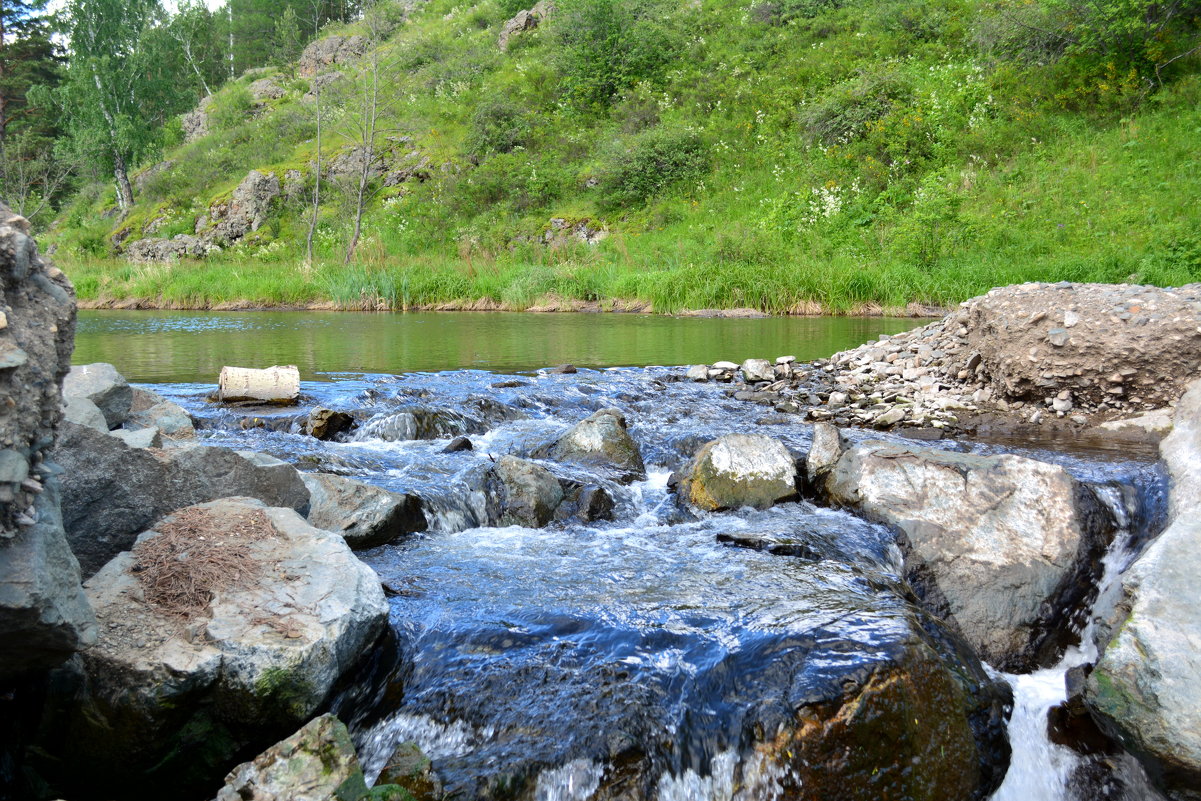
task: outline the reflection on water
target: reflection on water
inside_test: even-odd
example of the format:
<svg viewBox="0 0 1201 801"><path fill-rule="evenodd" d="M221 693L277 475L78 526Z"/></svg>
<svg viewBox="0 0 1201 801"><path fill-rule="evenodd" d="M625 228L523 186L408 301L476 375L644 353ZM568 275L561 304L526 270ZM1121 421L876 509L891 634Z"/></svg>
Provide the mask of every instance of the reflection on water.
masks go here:
<svg viewBox="0 0 1201 801"><path fill-rule="evenodd" d="M307 380L327 372L391 373L476 368L499 371L518 371L564 363L590 367L670 365L793 355L803 360L826 356L886 333L897 333L922 323L912 318L809 318L711 319L619 314L548 314L469 312L423 313L293 312L81 311L73 363L110 362L133 382L213 382L222 365L261 366L296 363Z"/></svg>

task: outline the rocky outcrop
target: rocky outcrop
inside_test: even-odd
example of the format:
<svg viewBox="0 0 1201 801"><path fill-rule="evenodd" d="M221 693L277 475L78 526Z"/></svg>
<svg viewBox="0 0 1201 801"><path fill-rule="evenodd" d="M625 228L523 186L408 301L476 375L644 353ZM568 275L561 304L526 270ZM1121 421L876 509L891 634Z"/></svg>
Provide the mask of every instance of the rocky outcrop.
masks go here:
<svg viewBox="0 0 1201 801"><path fill-rule="evenodd" d="M376 574L356 559L340 537L309 525L292 509L269 508L254 500L233 498L180 510L141 536L132 551L120 554L85 585L101 624L101 637L56 681L77 686L74 700L54 723L66 746L64 757L73 775L117 783L136 778L143 796L156 787L182 798L210 788L240 750L263 747L310 718L326 699L338 678L360 660L386 626L387 606Z"/></svg>
<svg viewBox="0 0 1201 801"><path fill-rule="evenodd" d="M781 442L760 434L730 434L706 444L697 453L680 484L681 497L704 511L717 511L745 507L764 509L778 503L798 498L796 461Z"/></svg>
<svg viewBox="0 0 1201 801"><path fill-rule="evenodd" d="M624 481L632 481L645 477L645 467L637 444L630 435L624 414L614 407L599 410L570 429L546 450L545 456L556 461L605 466L615 469Z"/></svg>
<svg viewBox="0 0 1201 801"><path fill-rule="evenodd" d="M179 234L171 238L148 237L130 242L125 248L124 255L132 262L158 262L177 261L183 258L204 258L214 249L213 243L203 238L187 234Z"/></svg>
<svg viewBox="0 0 1201 801"><path fill-rule="evenodd" d="M505 22L498 37L498 46L501 51L506 51L513 36L537 28L541 22L555 12L556 8L553 2L549 0L541 0L530 9L520 11L513 17Z"/></svg>
<svg viewBox="0 0 1201 801"><path fill-rule="evenodd" d="M1201 487L1198 483L1201 461L1201 381L1195 381L1178 405L1174 431L1160 446L1171 477L1170 523L1122 577L1121 597L1109 619L1112 634L1086 684L1086 703L1108 731L1141 759L1174 799L1193 801L1201 797L1201 678L1201 595L1196 576L1196 554L1201 551Z"/></svg>
<svg viewBox="0 0 1201 801"><path fill-rule="evenodd" d="M208 110L214 99L212 95L208 95L200 101L196 109L182 115L180 119L184 135L184 141L190 143L210 133Z"/></svg>
<svg viewBox="0 0 1201 801"><path fill-rule="evenodd" d="M250 233L256 231L264 224L274 202L282 194L279 178L273 173L265 173L252 169L235 189L229 200L216 203L208 209L208 214L197 221L196 234L221 246L237 242Z"/></svg>
<svg viewBox="0 0 1201 801"><path fill-rule="evenodd" d="M310 494L310 506L307 518L312 525L340 534L352 549L364 549L386 544L406 534L423 531L428 528L421 498L415 495L394 493L367 483L340 476L320 473L305 473L302 478Z"/></svg>
<svg viewBox="0 0 1201 801"><path fill-rule="evenodd" d="M1067 643L1063 640L1082 611L1084 602L1100 573L1100 560L1115 530L1111 514L1094 493L1061 467L1014 455L984 456L870 441L848 448L825 476L820 489L831 503L853 509L867 518L895 526L903 533L910 581L936 613L954 618L965 637L988 663L1011 672L1053 664Z"/></svg>
<svg viewBox="0 0 1201 801"><path fill-rule="evenodd" d="M345 36L334 35L311 42L303 51L298 62L298 71L301 76L311 78L328 68L353 61L365 53L369 45L367 37L360 35Z"/></svg>
<svg viewBox="0 0 1201 801"><path fill-rule="evenodd" d="M501 456L487 474L484 482L488 511L488 519L501 526L517 525L532 528L540 528L550 522L564 497L560 482L545 468L535 463L509 455Z"/></svg>
<svg viewBox="0 0 1201 801"><path fill-rule="evenodd" d="M69 369L75 323L73 288L60 271L40 259L26 221L0 204L0 475L0 681L6 682L22 674L53 667L95 636L95 619L81 590L79 567L68 546L60 518L57 470L46 457L62 415L61 386Z"/></svg>
<svg viewBox="0 0 1201 801"><path fill-rule="evenodd" d="M66 534L86 578L119 553L129 549L139 532L146 530L154 521L178 508L229 496L249 496L271 504L306 511L310 495L296 470L283 461L211 447L191 446L152 452L130 447L119 439L85 427L66 423L53 457L65 468L62 509Z"/></svg>
<svg viewBox="0 0 1201 801"><path fill-rule="evenodd" d="M276 82L276 78L268 76L256 80L250 83L247 88L252 98L257 102L280 99L286 95L286 90Z"/></svg>
<svg viewBox="0 0 1201 801"><path fill-rule="evenodd" d="M63 382L63 396L69 401L75 398L85 398L95 404L103 415L110 429L120 427L129 416L132 406L133 392L126 380L111 364L103 363L92 364L72 367Z"/></svg>

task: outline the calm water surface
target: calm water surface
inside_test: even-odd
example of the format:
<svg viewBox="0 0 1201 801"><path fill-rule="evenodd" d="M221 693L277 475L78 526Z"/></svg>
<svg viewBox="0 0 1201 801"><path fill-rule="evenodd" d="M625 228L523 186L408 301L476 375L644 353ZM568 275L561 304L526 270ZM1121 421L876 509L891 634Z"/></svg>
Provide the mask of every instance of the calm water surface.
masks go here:
<svg viewBox="0 0 1201 801"><path fill-rule="evenodd" d="M802 360L823 357L886 333L902 332L925 321L908 318L809 318L711 319L619 314L547 314L468 312L412 313L315 312L80 311L74 363L110 362L131 381L151 383L213 381L223 365L258 366L297 364L305 380L332 378L328 373L392 373L471 369L518 371L565 363L586 367L672 365L793 355Z"/></svg>

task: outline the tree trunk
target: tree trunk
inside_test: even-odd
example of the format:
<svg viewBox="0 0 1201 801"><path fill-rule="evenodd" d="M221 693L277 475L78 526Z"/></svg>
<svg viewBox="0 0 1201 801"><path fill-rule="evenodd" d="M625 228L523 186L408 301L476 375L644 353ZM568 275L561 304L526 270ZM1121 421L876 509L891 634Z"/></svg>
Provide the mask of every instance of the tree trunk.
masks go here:
<svg viewBox="0 0 1201 801"><path fill-rule="evenodd" d="M116 183L118 205L124 211L130 210L134 202L133 191L128 177L126 165L124 158L119 152L114 150L113 156L114 160L114 175Z"/></svg>
<svg viewBox="0 0 1201 801"><path fill-rule="evenodd" d="M319 81L314 80L316 124L316 132L315 143L316 147L314 192L309 225L306 237L306 266L311 266L313 262L313 241L319 213L322 165L321 153L322 131L321 104L321 89Z"/></svg>

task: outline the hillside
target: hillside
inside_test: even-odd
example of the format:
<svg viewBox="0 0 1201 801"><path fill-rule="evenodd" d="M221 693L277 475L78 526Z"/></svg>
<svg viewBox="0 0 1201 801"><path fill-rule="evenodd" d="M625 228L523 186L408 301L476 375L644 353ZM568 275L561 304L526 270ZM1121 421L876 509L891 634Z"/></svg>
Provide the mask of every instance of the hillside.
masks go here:
<svg viewBox="0 0 1201 801"><path fill-rule="evenodd" d="M976 0L774 0L750 4L716 0L560 0L523 11L524 2L433 0L410 9L382 1L355 24L327 28L294 66L254 71L226 85L165 134L162 158L134 175L134 207L117 215L114 189L100 183L80 191L45 238L86 303L207 307L236 303L364 308L647 306L659 311L746 306L772 312L900 310L909 304L945 306L1003 284L1032 280L1127 281L1172 285L1201 281L1201 236L1195 202L1201 195L1201 79L1195 45L1201 3L1187 3L1171 25L1096 47L1067 13L1088 3L999 3ZM318 153L315 81L320 84L322 193L312 263L306 263L306 238ZM361 238L348 262L360 189L364 208Z"/></svg>

